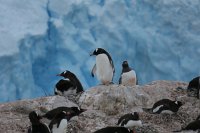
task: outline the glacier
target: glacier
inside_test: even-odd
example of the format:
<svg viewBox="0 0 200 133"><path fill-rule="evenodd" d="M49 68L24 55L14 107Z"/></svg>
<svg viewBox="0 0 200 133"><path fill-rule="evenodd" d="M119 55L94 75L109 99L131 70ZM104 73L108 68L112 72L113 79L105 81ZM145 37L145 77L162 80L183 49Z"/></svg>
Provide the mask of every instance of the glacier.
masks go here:
<svg viewBox="0 0 200 133"><path fill-rule="evenodd" d="M65 70L69 70L76 74L85 90L100 83L96 78L91 77L90 72L95 62L95 58L88 55L97 47L105 48L111 55L113 59L116 71L113 82L117 83L121 72L121 64L124 60L128 60L129 64L137 73L139 84L145 84L154 80L177 80L189 82L193 77L200 75L199 65L200 47L200 0L164 0L160 1L156 0L86 0L36 0L32 1L20 0L0 0L0 59L0 91L0 102L7 102L22 99L33 98L48 95L53 95L54 86L60 78L55 75Z"/></svg>

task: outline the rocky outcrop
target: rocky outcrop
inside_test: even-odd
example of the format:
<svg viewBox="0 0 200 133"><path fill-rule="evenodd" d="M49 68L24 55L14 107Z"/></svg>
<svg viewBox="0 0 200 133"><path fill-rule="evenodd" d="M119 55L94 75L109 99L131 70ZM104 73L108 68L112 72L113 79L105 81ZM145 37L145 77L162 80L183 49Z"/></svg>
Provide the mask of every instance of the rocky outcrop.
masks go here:
<svg viewBox="0 0 200 133"><path fill-rule="evenodd" d="M149 84L142 86L136 86L135 88L131 88L119 85L112 84L114 85L105 86L101 85L93 87L85 92L79 97L78 101L78 105L64 97L58 96L52 96L46 97L30 100L23 100L11 103L0 104L0 132L9 133L20 133L27 132L27 129L30 124L28 117L28 112L35 110L39 112L39 114L43 114L49 110L61 106L80 106L87 109L87 111L78 116L72 118L69 123L68 128L68 133L91 133L101 128L108 126L115 126L119 117L124 114L136 111L139 112L140 117L143 123L143 127L136 127L137 133L169 133L174 130L178 130L180 129L193 120L200 114L200 100L192 97L188 97L186 93L186 89L187 83L180 82L166 81L156 81ZM164 98L168 98L173 100L177 99L183 102L184 104L180 109L177 114L170 115L164 114L154 115L143 112L142 108L151 107L153 103ZM44 122L48 123L50 122L44 119Z"/></svg>

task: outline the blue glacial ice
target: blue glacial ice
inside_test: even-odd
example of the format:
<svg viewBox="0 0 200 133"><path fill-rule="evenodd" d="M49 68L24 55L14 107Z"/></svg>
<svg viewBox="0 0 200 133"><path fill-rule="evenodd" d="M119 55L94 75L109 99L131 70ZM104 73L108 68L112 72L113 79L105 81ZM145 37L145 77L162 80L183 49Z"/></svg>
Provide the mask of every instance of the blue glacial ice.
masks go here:
<svg viewBox="0 0 200 133"><path fill-rule="evenodd" d="M37 97L47 95L53 95L54 84L61 78L54 76L67 69L75 73L82 83L85 89L100 83L89 75L96 59L88 54L98 47L103 47L110 53L114 61L116 70L114 81L117 84L121 71L121 64L124 60L128 60L131 67L136 71L139 80L139 84L145 84L154 80L178 80L187 82L192 78L200 74L199 64L200 65L200 4L200 0L164 0L160 1L156 0L92 0L38 0L30 1L22 0L18 1L14 0L6 0L1 1L0 8L0 65L0 101L4 102Z"/></svg>

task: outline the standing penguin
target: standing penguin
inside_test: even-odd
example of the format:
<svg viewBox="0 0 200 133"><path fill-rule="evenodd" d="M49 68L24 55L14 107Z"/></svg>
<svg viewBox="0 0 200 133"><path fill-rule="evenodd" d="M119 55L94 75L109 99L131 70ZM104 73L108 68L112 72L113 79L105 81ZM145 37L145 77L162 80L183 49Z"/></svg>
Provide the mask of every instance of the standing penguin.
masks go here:
<svg viewBox="0 0 200 133"><path fill-rule="evenodd" d="M135 86L137 84L137 80L135 71L129 67L128 61L124 61L122 64L122 72L119 80L119 84L121 84L127 86Z"/></svg>
<svg viewBox="0 0 200 133"><path fill-rule="evenodd" d="M56 85L55 90L55 94L59 94L63 95L64 94L79 93L84 91L84 90L81 83L77 77L76 76L76 75L71 72L67 70L63 72L57 75L57 76L61 76L65 78L66 79L61 79Z"/></svg>
<svg viewBox="0 0 200 133"><path fill-rule="evenodd" d="M158 101L153 105L153 107L149 109L147 109L143 108L144 111L155 114L166 113L173 114L171 113L176 113L182 105L183 104L179 101L173 101L169 99L163 99Z"/></svg>
<svg viewBox="0 0 200 133"><path fill-rule="evenodd" d="M111 57L108 52L101 48L98 48L93 51L93 53L89 56L96 55L96 63L93 68L91 73L93 78L96 73L97 78L101 81L102 84L107 85L111 83L113 79L113 77L115 70L113 62Z"/></svg>
<svg viewBox="0 0 200 133"><path fill-rule="evenodd" d="M199 97L200 93L199 95L200 91L200 76L193 78L189 83L188 87L187 88L188 95L191 96L197 97L199 100L200 96Z"/></svg>
<svg viewBox="0 0 200 133"><path fill-rule="evenodd" d="M28 133L50 133L50 131L49 127L45 124L41 122L40 123L40 119L43 117L40 117L35 111L31 111L33 112L29 113L29 118L32 125L31 126L28 130Z"/></svg>
<svg viewBox="0 0 200 133"><path fill-rule="evenodd" d="M104 128L103 128L94 132L95 133L133 133L133 131L124 127L106 127Z"/></svg>
<svg viewBox="0 0 200 133"><path fill-rule="evenodd" d="M67 124L71 117L71 114L68 112L63 111L59 113L52 119L52 120L49 125L49 127L52 133L66 133L67 131Z"/></svg>
<svg viewBox="0 0 200 133"><path fill-rule="evenodd" d="M133 129L133 127L138 126L140 126L141 128L142 124L142 123L140 119L139 118L139 114L136 112L132 113L126 114L121 117L120 118L118 121L117 125L125 127L131 129Z"/></svg>

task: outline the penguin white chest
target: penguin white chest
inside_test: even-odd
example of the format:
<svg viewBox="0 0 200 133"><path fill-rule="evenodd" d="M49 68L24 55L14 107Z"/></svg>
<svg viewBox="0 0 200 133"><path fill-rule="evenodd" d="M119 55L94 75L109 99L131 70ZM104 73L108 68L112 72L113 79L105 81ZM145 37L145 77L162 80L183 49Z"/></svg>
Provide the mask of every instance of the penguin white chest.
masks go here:
<svg viewBox="0 0 200 133"><path fill-rule="evenodd" d="M67 120L66 119L62 119L58 128L57 129L57 124L54 124L53 126L52 133L66 133L67 131Z"/></svg>
<svg viewBox="0 0 200 133"><path fill-rule="evenodd" d="M111 65L109 60L106 54L100 54L96 56L96 74L98 79L104 84L108 84L112 81L114 68L112 68L112 65Z"/></svg>
<svg viewBox="0 0 200 133"><path fill-rule="evenodd" d="M121 76L121 84L127 86L135 86L136 84L136 74L134 70L131 70L131 71L123 73Z"/></svg>
<svg viewBox="0 0 200 133"><path fill-rule="evenodd" d="M141 127L142 125L142 124L141 120L129 120L124 126L124 127L129 128L133 128L135 126Z"/></svg>

